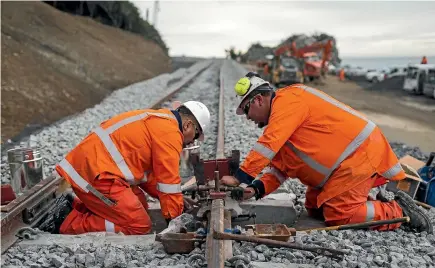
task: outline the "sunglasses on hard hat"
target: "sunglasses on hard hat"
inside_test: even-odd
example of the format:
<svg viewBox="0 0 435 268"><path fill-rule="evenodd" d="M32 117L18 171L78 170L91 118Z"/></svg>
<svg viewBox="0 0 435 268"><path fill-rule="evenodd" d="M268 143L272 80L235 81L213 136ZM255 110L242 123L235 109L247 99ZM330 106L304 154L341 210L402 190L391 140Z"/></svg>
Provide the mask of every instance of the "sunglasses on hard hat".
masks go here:
<svg viewBox="0 0 435 268"><path fill-rule="evenodd" d="M256 95L255 95L251 98L250 98L244 107L243 110L246 115L248 115L250 107L251 102L253 101L258 94Z"/></svg>

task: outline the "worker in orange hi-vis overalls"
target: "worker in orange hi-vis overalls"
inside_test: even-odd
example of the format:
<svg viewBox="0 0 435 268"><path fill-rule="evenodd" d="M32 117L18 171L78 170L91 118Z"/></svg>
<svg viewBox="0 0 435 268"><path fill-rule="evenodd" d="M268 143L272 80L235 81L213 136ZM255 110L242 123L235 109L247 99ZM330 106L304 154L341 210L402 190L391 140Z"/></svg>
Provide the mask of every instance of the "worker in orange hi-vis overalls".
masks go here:
<svg viewBox="0 0 435 268"><path fill-rule="evenodd" d="M148 207L144 192L159 200L162 214L167 222L182 214L184 207L181 189L181 179L179 175L179 165L180 155L184 146L191 143L196 139L204 140L204 131L210 126L210 114L208 108L202 103L195 101L188 101L181 105L177 102L173 107L176 110L164 109L153 110L149 109L125 112L103 122L86 137L56 166L56 170L71 186L77 197L73 201L69 195L70 207L66 206L54 213L54 229L45 231L64 234L78 234L90 232L121 232L126 235L141 234L146 234L151 231L152 224L147 211Z"/></svg>
<svg viewBox="0 0 435 268"><path fill-rule="evenodd" d="M422 64L427 64L427 60L426 56L423 56L421 63Z"/></svg>
<svg viewBox="0 0 435 268"><path fill-rule="evenodd" d="M341 68L339 72L339 77L340 81L345 81L345 72L343 68Z"/></svg>
<svg viewBox="0 0 435 268"><path fill-rule="evenodd" d="M418 209L410 196L400 190L393 201L383 202L388 200L369 200L368 194L373 187L391 180L396 181L404 179L406 176L396 156L379 128L363 114L340 102L321 91L301 84L296 84L273 91L269 84L254 73L249 73L237 82L235 90L240 99L236 112L239 116L245 114L248 119L254 121L260 128L267 125L263 133L247 156L234 176L223 176L221 182L226 185L241 186L232 191L233 199L250 198L254 196L258 199L273 192L288 178L297 178L307 187L305 206L311 216L321 216L329 226L377 220L386 220L409 215L411 227L431 233L433 228L428 216ZM401 223L374 227L378 230L397 229ZM251 193L244 193L244 188L249 189ZM261 178L253 180L263 171Z"/></svg>

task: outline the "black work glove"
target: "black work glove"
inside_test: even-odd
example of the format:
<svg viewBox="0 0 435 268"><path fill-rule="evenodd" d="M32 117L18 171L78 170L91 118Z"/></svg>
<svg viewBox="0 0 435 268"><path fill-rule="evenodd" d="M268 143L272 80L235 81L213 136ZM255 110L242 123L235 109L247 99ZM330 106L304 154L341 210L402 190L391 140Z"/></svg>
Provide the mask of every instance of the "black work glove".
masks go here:
<svg viewBox="0 0 435 268"><path fill-rule="evenodd" d="M240 201L241 200L243 200L244 190L244 188L240 187L233 187L235 188L231 190L231 195L230 195L232 199Z"/></svg>
<svg viewBox="0 0 435 268"><path fill-rule="evenodd" d="M165 219L165 220L167 224L168 227L170 222L172 220L170 219Z"/></svg>
<svg viewBox="0 0 435 268"><path fill-rule="evenodd" d="M241 187L236 187L232 190L231 191L231 197L232 199L240 201L243 200L245 188ZM254 189L255 193L256 193L255 196L257 196L258 191L254 185L250 185L246 187Z"/></svg>

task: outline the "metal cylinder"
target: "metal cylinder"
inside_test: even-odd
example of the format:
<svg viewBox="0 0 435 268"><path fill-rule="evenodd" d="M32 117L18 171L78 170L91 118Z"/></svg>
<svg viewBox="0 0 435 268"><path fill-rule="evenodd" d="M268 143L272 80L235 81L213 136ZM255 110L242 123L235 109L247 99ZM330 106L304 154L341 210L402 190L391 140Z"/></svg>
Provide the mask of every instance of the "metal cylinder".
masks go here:
<svg viewBox="0 0 435 268"><path fill-rule="evenodd" d="M43 169L43 159L40 152L39 148L21 147L16 147L7 151L8 155L8 161L10 169L11 176L10 183L12 188L16 195L20 194L31 188L38 183L44 178Z"/></svg>
<svg viewBox="0 0 435 268"><path fill-rule="evenodd" d="M193 153L198 153L199 151L199 146L196 140L193 145L194 146L187 147L182 150L180 157L179 173L182 180L182 183L184 183L190 179L193 175L193 168L190 159L190 155Z"/></svg>

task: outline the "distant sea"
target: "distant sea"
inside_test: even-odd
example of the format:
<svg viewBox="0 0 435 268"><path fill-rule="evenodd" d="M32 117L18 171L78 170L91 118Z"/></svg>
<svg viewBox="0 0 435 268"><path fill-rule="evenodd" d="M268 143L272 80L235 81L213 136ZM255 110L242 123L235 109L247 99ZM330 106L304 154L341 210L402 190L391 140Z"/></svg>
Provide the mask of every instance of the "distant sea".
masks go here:
<svg viewBox="0 0 435 268"><path fill-rule="evenodd" d="M394 66L401 66L411 64L420 64L422 57L380 57L354 58L348 57L350 58L342 58L341 66L347 65L351 65L353 67L360 67L368 69L378 69L388 68ZM435 64L435 56L426 56L427 60L428 60L428 64Z"/></svg>

